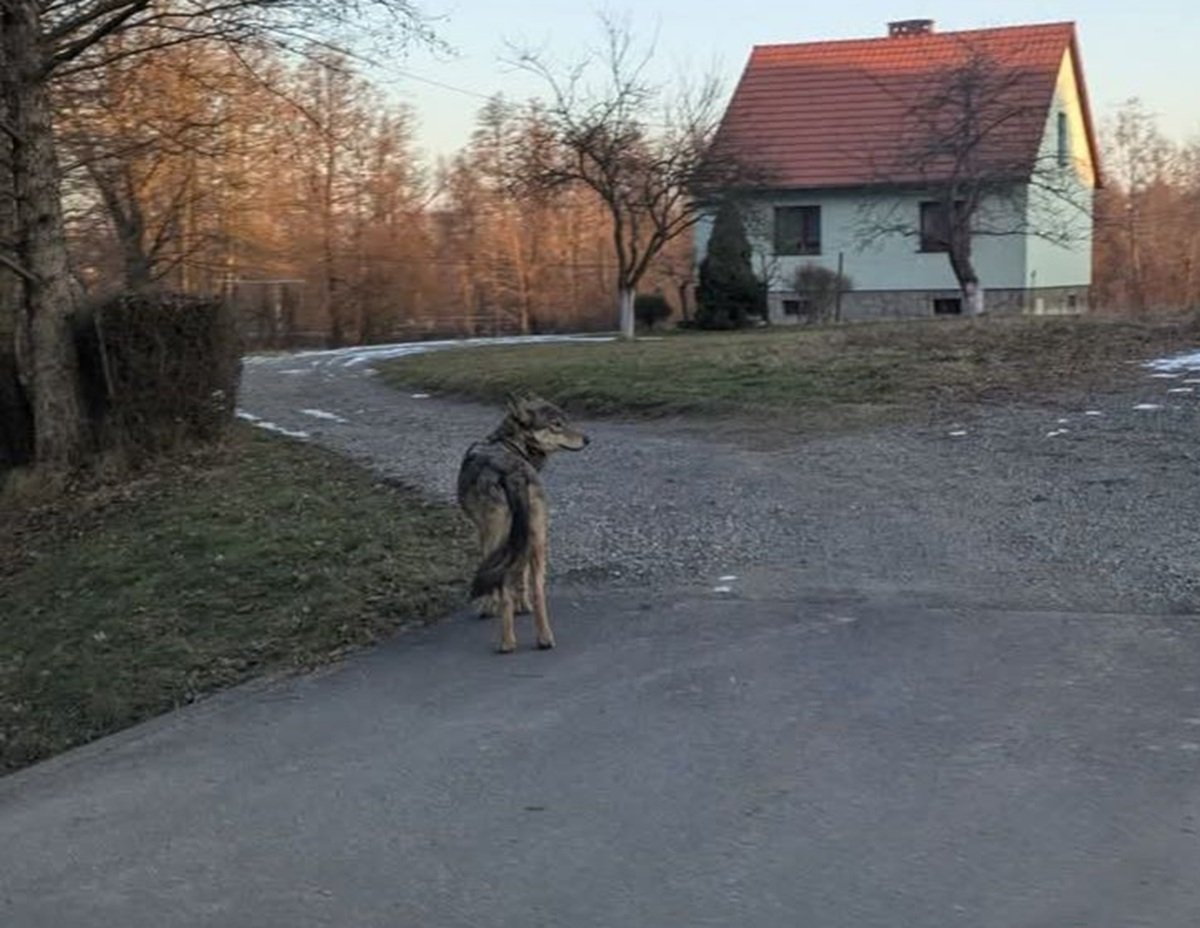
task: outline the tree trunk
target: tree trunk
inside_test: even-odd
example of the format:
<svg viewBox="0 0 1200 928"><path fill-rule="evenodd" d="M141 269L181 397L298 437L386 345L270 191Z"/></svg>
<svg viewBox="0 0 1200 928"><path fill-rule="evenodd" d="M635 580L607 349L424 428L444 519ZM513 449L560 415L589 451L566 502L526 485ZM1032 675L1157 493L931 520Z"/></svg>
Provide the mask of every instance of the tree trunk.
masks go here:
<svg viewBox="0 0 1200 928"><path fill-rule="evenodd" d="M635 339L635 315L634 311L635 289L622 284L619 288L620 333L623 338Z"/></svg>
<svg viewBox="0 0 1200 928"><path fill-rule="evenodd" d="M979 316L984 313L985 297L984 288L976 281L969 281L963 285L964 305L966 314L970 316Z"/></svg>
<svg viewBox="0 0 1200 928"><path fill-rule="evenodd" d="M690 323L691 319L689 308L689 296L692 285L690 281L682 281L676 283L679 300L681 319L682 323Z"/></svg>
<svg viewBox="0 0 1200 928"><path fill-rule="evenodd" d="M27 326L30 357L22 360L22 373L30 387L35 431L35 461L40 468L60 469L76 465L83 457L85 432L78 368L71 327L77 296L70 271L60 195L60 174L57 160L50 99L45 81L38 23L39 8L35 0L8 0L0 6L0 58L6 65L0 73L0 89L15 135L12 145L12 169L18 229L17 258L32 276L24 283L18 327Z"/></svg>
<svg viewBox="0 0 1200 928"><path fill-rule="evenodd" d="M11 140L8 134L0 127L0 248L10 252L17 238L16 207L11 164ZM0 353L14 348L22 290L21 280L15 272L0 264ZM0 124L9 124L4 96L0 93ZM0 72L5 69L5 58L0 47ZM10 253L10 257L15 257L15 253Z"/></svg>
<svg viewBox="0 0 1200 928"><path fill-rule="evenodd" d="M973 265L968 233L964 241L951 242L948 253L951 264L963 295L963 310L966 315L973 316L983 315L984 309L984 289L981 285Z"/></svg>
<svg viewBox="0 0 1200 928"><path fill-rule="evenodd" d="M152 260L145 247L145 220L127 166L117 166L93 167L89 173L107 209L121 252L123 271L123 283L126 289L134 291L146 289L150 286L152 277Z"/></svg>

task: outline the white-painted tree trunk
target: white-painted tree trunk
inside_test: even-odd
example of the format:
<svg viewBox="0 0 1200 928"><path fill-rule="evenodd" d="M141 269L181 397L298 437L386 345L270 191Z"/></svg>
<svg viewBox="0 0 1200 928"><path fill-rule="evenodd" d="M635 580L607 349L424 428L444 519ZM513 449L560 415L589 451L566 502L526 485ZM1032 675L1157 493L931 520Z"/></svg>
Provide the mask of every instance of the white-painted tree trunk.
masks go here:
<svg viewBox="0 0 1200 928"><path fill-rule="evenodd" d="M635 338L635 315L634 311L635 293L634 288L622 287L619 290L620 332L622 337L630 339Z"/></svg>
<svg viewBox="0 0 1200 928"><path fill-rule="evenodd" d="M966 314L973 317L982 315L984 313L985 301L985 291L983 286L976 282L968 282L964 288L964 297Z"/></svg>

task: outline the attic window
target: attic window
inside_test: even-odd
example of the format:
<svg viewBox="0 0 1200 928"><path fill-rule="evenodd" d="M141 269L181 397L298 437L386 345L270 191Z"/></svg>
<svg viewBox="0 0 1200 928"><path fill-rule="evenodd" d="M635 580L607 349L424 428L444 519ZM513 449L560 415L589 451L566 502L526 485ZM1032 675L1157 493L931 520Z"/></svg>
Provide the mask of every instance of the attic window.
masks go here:
<svg viewBox="0 0 1200 928"><path fill-rule="evenodd" d="M1065 112L1059 112L1057 115L1057 161L1060 168L1067 167L1069 152L1068 120Z"/></svg>
<svg viewBox="0 0 1200 928"><path fill-rule="evenodd" d="M776 207L774 211L774 235L776 255L819 255L821 251L821 213L820 206L801 206Z"/></svg>

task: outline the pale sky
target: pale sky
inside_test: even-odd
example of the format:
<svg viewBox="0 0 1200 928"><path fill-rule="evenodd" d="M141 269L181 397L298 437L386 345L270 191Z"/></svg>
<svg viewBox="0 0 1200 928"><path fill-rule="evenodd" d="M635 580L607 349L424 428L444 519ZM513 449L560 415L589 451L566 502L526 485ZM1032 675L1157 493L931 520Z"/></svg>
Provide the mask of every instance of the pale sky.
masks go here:
<svg viewBox="0 0 1200 928"><path fill-rule="evenodd" d="M543 91L535 79L504 64L506 38L543 47L562 60L575 60L599 39L598 9L629 16L639 38L656 39L655 77L667 82L680 73L715 71L721 78L726 95L732 92L753 44L883 36L889 19L933 18L939 30L1069 20L1077 22L1084 66L1095 117L1101 124L1124 99L1137 96L1158 116L1161 129L1177 142L1200 137L1200 11L1183 0L1105 0L1087 3L1062 0L907 0L806 3L770 0L644 0L626 7L618 1L597 5L538 0L423 0L423 9L444 16L438 27L439 35L458 51L449 58L418 49L375 74L392 93L412 106L418 118L417 144L431 160L460 148L468 138L483 97L499 92L520 101ZM479 96L434 86L417 78L443 83Z"/></svg>

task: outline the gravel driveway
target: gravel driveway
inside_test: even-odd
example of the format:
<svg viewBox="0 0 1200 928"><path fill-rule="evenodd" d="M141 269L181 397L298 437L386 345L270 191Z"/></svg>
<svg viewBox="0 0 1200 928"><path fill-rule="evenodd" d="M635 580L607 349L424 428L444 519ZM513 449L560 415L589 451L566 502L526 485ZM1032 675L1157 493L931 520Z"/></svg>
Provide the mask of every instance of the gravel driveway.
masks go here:
<svg viewBox="0 0 1200 928"><path fill-rule="evenodd" d="M1200 611L1200 396L1196 371L1185 369L1147 375L1140 388L1042 406L979 408L962 421L787 441L776 450L754 450L727 438L730 430L675 421L635 423L587 422L593 443L584 453L556 457L546 471L552 507L552 573L559 581L671 582L738 595L741 584L768 583L784 594L824 592L898 595L924 605L954 604L1007 608L1159 613ZM369 361L382 352L375 349L252 357L246 367L241 405L245 414L363 461L387 476L451 500L457 464L465 447L494 427L499 409L395 391L374 378Z"/></svg>

